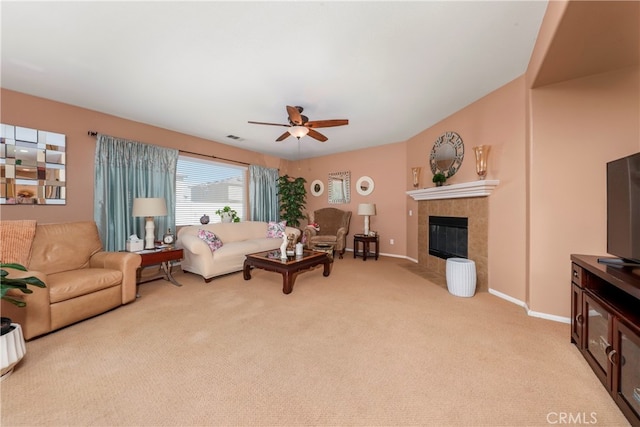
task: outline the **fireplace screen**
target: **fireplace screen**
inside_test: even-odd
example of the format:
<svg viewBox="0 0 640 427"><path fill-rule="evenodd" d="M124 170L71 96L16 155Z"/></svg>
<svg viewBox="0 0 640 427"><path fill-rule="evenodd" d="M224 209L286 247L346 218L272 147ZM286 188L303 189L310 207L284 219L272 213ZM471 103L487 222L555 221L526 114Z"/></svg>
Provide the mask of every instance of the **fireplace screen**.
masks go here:
<svg viewBox="0 0 640 427"><path fill-rule="evenodd" d="M453 217L429 216L429 254L441 258L446 259L454 257L464 258L468 258L468 218Z"/></svg>

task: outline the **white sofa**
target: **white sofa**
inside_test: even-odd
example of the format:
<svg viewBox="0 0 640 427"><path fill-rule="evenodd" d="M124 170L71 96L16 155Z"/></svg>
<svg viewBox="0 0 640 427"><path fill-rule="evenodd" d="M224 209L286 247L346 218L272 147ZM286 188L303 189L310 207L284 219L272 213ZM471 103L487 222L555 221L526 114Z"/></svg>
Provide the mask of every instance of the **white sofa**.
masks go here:
<svg viewBox="0 0 640 427"><path fill-rule="evenodd" d="M218 223L194 226L185 226L179 230L177 236L176 247L184 249L184 257L181 263L182 270L201 275L207 283L218 276L242 270L246 254L264 251L278 249L282 243L282 238L267 238L268 223L257 221L245 221L236 223ZM208 245L197 236L200 228L214 233L223 243L222 247L212 252ZM294 234L297 242L301 233L299 229L287 226L285 231L287 235Z"/></svg>

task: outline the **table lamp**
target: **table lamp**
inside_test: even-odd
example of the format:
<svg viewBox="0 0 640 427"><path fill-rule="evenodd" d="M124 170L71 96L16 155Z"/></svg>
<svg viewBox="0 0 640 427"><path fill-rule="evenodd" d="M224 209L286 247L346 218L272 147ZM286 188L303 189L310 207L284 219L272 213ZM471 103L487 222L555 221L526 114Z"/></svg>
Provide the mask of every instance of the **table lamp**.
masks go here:
<svg viewBox="0 0 640 427"><path fill-rule="evenodd" d="M376 204L359 204L358 209L358 215L364 215L364 234L369 236L369 217L372 215L376 215Z"/></svg>
<svg viewBox="0 0 640 427"><path fill-rule="evenodd" d="M166 203L164 198L134 198L133 204L132 215L135 217L145 217L146 220L145 225L145 249L153 249L155 246L155 233L154 216L167 216L167 210Z"/></svg>

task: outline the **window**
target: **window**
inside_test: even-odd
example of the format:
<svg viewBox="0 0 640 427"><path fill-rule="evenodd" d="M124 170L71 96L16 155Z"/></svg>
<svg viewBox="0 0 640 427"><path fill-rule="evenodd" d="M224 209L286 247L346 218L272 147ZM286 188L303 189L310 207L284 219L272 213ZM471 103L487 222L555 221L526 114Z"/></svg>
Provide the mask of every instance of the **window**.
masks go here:
<svg viewBox="0 0 640 427"><path fill-rule="evenodd" d="M176 226L199 224L201 215L207 214L210 218L210 222L220 222L220 217L214 213L225 206L229 206L236 211L240 219L245 219L245 185L246 167L237 166L201 159L194 158L180 155L178 161L176 179Z"/></svg>

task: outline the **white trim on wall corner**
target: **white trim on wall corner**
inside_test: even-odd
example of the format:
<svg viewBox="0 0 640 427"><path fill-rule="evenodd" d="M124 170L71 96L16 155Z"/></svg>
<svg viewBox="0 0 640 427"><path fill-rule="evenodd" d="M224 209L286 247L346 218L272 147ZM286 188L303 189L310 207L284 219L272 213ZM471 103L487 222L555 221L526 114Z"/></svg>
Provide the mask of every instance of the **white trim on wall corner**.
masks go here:
<svg viewBox="0 0 640 427"><path fill-rule="evenodd" d="M540 318L557 322L570 324L572 320L568 317L558 316L545 313L537 312L529 309L526 303L510 296L490 288L489 289L489 293L502 299L506 300L519 306L524 308L529 316L534 317Z"/></svg>
<svg viewBox="0 0 640 427"><path fill-rule="evenodd" d="M414 262L417 263L417 261L407 257L407 256L395 254L385 253L380 252L378 256L384 256L396 258L406 259ZM345 253L349 252L353 253L353 248L345 248ZM367 258L371 260L371 258L368 254Z"/></svg>
<svg viewBox="0 0 640 427"><path fill-rule="evenodd" d="M508 301L526 309L528 312L528 308L527 306L524 302L514 298L508 295L495 290L489 287L488 292L491 294L500 298Z"/></svg>
<svg viewBox="0 0 640 427"><path fill-rule="evenodd" d="M569 324L571 323L571 319L570 317L566 317L537 312L531 310L527 310L527 314L532 317L536 317L561 323Z"/></svg>

